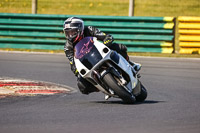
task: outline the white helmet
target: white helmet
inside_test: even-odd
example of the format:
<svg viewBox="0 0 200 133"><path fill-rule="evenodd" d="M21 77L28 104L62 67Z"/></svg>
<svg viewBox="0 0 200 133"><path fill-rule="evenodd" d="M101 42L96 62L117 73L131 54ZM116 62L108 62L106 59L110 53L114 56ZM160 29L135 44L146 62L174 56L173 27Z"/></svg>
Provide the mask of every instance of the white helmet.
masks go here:
<svg viewBox="0 0 200 133"><path fill-rule="evenodd" d="M67 39L71 41L73 43L77 41L78 40L83 37L84 27L84 23L82 19L75 17L71 17L66 20L65 21L63 27L64 27L63 30Z"/></svg>

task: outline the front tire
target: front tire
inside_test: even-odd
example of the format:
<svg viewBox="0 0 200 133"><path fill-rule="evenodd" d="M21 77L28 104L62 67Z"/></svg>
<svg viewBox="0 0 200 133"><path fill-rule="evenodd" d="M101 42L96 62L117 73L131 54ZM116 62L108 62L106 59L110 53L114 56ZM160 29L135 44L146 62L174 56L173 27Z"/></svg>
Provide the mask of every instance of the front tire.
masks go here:
<svg viewBox="0 0 200 133"><path fill-rule="evenodd" d="M124 102L130 104L134 103L136 101L135 97L127 92L123 87L124 86L119 85L119 84L113 76L109 73L107 74L103 77L103 79L104 83L110 88L114 91L114 93L120 97L123 101Z"/></svg>
<svg viewBox="0 0 200 133"><path fill-rule="evenodd" d="M143 102L147 97L147 91L145 87L141 84L141 91L139 95L137 96L136 97L136 101L139 102Z"/></svg>

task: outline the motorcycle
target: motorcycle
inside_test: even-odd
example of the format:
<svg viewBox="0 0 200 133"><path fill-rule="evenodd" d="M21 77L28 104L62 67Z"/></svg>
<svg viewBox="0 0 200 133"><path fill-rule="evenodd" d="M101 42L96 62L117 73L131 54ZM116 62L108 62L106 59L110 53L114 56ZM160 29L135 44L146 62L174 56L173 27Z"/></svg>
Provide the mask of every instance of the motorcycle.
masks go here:
<svg viewBox="0 0 200 133"><path fill-rule="evenodd" d="M142 102L146 99L147 95L147 91L146 89L142 84L139 79L139 74L135 72L135 71L128 61L115 51L114 51L110 49L105 45L94 37L86 37L78 42L74 48L74 58L75 64L80 75L82 77L94 85L97 89L105 94L105 98L106 100L110 98L111 97L118 98L122 99L123 102L128 103Z"/></svg>

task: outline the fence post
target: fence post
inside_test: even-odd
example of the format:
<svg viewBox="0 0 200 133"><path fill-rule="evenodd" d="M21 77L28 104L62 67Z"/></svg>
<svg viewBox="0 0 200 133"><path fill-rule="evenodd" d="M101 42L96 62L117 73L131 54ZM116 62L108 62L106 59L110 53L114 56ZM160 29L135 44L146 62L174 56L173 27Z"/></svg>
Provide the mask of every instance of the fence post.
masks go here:
<svg viewBox="0 0 200 133"><path fill-rule="evenodd" d="M134 16L134 4L135 0L129 0L129 16Z"/></svg>
<svg viewBox="0 0 200 133"><path fill-rule="evenodd" d="M176 50L180 49L178 47L179 40L178 42L178 35L179 37L178 32L178 27L177 29L178 25L178 21L176 20L178 20L175 16L173 22L174 22L173 33L174 37L173 42L173 53L175 54L176 53L180 53Z"/></svg>
<svg viewBox="0 0 200 133"><path fill-rule="evenodd" d="M37 14L37 0L32 0L32 14Z"/></svg>

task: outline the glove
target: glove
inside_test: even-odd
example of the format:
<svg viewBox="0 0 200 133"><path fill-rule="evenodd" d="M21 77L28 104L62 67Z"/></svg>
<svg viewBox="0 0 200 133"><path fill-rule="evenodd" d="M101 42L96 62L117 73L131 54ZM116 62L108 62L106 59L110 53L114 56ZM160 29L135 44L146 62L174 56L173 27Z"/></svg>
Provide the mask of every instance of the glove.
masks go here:
<svg viewBox="0 0 200 133"><path fill-rule="evenodd" d="M111 35L107 35L103 41L104 44L107 45L111 44L114 40L114 39Z"/></svg>
<svg viewBox="0 0 200 133"><path fill-rule="evenodd" d="M76 75L74 76L78 76L79 73L74 63L72 62L70 62L71 67L71 71Z"/></svg>

